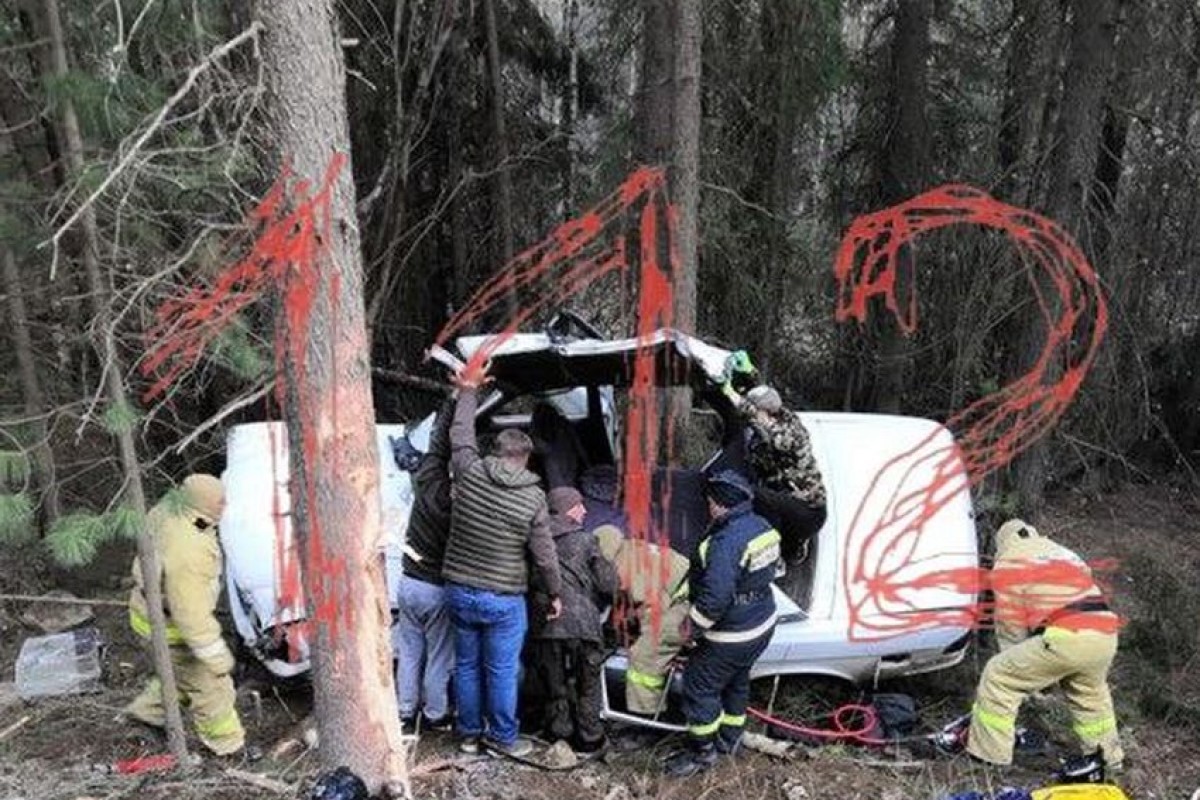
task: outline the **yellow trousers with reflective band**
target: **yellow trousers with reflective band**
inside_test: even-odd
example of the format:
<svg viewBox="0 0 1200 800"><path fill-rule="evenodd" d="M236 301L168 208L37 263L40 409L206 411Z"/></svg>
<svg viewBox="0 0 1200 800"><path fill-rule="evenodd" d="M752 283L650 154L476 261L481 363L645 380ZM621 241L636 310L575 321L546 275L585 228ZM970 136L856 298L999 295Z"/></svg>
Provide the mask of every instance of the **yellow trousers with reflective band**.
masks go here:
<svg viewBox="0 0 1200 800"><path fill-rule="evenodd" d="M239 751L244 745L245 733L235 707L236 694L232 678L228 675L217 675L205 663L194 657L189 649L183 646L171 646L170 651L181 705L190 711L199 739L209 750L218 755L226 755ZM125 709L125 713L147 724L158 727L165 726L165 713L162 702L162 688L159 679L155 677L148 682L143 690Z"/></svg>
<svg viewBox="0 0 1200 800"><path fill-rule="evenodd" d="M1086 755L1100 747L1109 766L1120 766L1123 760L1107 675L1117 649L1117 635L1091 631L1071 631L1050 627L1042 635L1032 637L992 657L985 666L978 687L966 749L976 757L991 763L1006 765L1011 763L1017 714L1021 703L1030 694L1061 683L1072 717L1074 730Z"/></svg>
<svg viewBox="0 0 1200 800"><path fill-rule="evenodd" d="M658 710L662 694L666 690L667 676L670 664L682 646L679 629L689 610L689 603L679 602L662 609L657 638L652 627L651 609L643 606L639 613L640 635L629 649L629 668L626 674L625 696L627 709L636 714L652 715Z"/></svg>

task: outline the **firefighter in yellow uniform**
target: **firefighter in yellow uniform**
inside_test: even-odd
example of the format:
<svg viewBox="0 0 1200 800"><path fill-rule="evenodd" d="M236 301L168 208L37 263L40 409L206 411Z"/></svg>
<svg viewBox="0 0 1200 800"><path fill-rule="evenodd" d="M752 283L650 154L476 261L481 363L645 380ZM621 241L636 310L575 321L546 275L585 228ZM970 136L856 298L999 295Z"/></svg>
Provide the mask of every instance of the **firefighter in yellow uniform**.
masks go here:
<svg viewBox="0 0 1200 800"><path fill-rule="evenodd" d="M997 532L996 559L990 576L995 598L995 623L1000 652L987 662L979 682L965 749L977 759L1004 766L1012 762L1016 717L1021 703L1030 694L1061 683L1084 755L1100 751L1107 766L1119 770L1123 760L1107 676L1118 646L1119 618L1109 609L1085 562L1075 553L1045 537L1019 519L1007 521Z"/></svg>
<svg viewBox="0 0 1200 800"><path fill-rule="evenodd" d="M618 527L604 524L595 530L602 554L616 566L623 589L627 592L641 632L629 649L629 668L626 673L625 692L626 707L632 713L652 716L659 711L670 665L684 643L678 632L690 609L687 597L688 559L670 548L661 548L656 544L627 539ZM655 606L660 610L656 636L653 617ZM667 560L666 568L661 565L664 549Z"/></svg>
<svg viewBox="0 0 1200 800"><path fill-rule="evenodd" d="M222 631L214 614L221 588L222 558L216 527L224 506L223 486L217 477L196 473L183 481L180 500L162 500L149 512L148 521L160 558L168 641L181 704L191 712L200 741L216 755L230 755L243 749L245 734L235 707L235 688L230 674L236 661L222 637ZM162 727L165 723L160 680L152 678L138 697L125 710L125 714L151 726ZM130 623L135 633L149 645L150 625L139 562L136 558L132 569L135 585L130 598Z"/></svg>

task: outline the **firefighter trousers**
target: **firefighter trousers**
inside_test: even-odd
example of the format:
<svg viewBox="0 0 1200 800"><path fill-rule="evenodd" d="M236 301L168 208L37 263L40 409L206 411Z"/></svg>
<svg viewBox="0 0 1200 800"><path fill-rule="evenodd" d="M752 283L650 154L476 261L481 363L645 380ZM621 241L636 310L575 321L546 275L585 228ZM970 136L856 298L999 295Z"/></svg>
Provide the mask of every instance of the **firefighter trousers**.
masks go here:
<svg viewBox="0 0 1200 800"><path fill-rule="evenodd" d="M727 745L736 744L744 730L750 691L750 671L768 645L774 630L774 625L768 631L753 639L743 642L715 642L703 638L689 656L683 679L683 705L690 737L695 741L701 743L719 738Z"/></svg>
<svg viewBox="0 0 1200 800"><path fill-rule="evenodd" d="M1028 695L1061 682L1072 717L1074 731L1080 741L1083 753L1091 753L1100 748L1109 766L1119 767L1123 760L1107 675L1117 649L1117 635L1086 630L1074 631L1051 627L1044 632L997 654L988 661L980 678L966 748L974 756L988 762L1004 765L1011 764L1017 713L1021 704Z"/></svg>
<svg viewBox="0 0 1200 800"><path fill-rule="evenodd" d="M670 666L682 646L679 630L691 606L684 600L662 609L657 634L653 627L652 610L643 604L639 612L639 636L629 648L629 668L626 675L625 692L626 707L632 713L653 716L659 709L663 694L667 689L667 677Z"/></svg>
<svg viewBox="0 0 1200 800"><path fill-rule="evenodd" d="M171 646L170 651L180 702L185 710L190 710L199 739L209 750L218 755L228 755L238 751L244 746L245 734L235 707L236 692L230 675L217 675L207 664L196 658L186 646ZM162 700L162 687L158 677L152 677L143 690L125 709L126 714L146 724L160 728L165 726L165 712Z"/></svg>

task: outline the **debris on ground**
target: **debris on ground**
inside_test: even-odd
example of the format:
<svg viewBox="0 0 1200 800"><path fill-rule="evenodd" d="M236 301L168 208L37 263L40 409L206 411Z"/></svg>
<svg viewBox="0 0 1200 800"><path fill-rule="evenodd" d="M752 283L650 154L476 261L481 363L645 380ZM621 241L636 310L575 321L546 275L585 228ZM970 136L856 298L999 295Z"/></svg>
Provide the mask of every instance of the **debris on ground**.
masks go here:
<svg viewBox="0 0 1200 800"><path fill-rule="evenodd" d="M21 622L46 634L60 633L80 626L94 619L95 615L91 605L65 590L52 590L42 596L42 602L33 602L18 616Z"/></svg>
<svg viewBox="0 0 1200 800"><path fill-rule="evenodd" d="M15 668L17 692L22 699L94 692L101 691L101 653L104 643L99 630L93 626L67 632L26 639L21 648Z"/></svg>
<svg viewBox="0 0 1200 800"><path fill-rule="evenodd" d="M579 762L578 757L565 740L558 740L544 752L540 760L545 766L555 769L568 769L576 766Z"/></svg>
<svg viewBox="0 0 1200 800"><path fill-rule="evenodd" d="M779 740L754 732L747 732L743 734L741 743L747 749L777 758L785 759L794 757L797 752L803 753L803 748L797 748L794 742Z"/></svg>
<svg viewBox="0 0 1200 800"><path fill-rule="evenodd" d="M785 782L782 788L786 800L810 800L810 794L804 785L797 781L790 780Z"/></svg>

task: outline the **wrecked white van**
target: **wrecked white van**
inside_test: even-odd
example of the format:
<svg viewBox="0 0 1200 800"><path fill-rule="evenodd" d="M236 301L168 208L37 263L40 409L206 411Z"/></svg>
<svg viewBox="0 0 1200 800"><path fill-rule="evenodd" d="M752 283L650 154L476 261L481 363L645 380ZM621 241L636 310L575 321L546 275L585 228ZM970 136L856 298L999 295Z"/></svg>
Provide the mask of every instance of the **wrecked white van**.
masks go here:
<svg viewBox="0 0 1200 800"><path fill-rule="evenodd" d="M933 625L874 641L851 640L843 570L857 555L846 551L850 527L875 475L895 457L924 442L930 447L952 448L952 435L933 421L897 416L823 412L802 412L828 491L828 519L799 562L786 565L790 574L775 587L780 617L772 642L754 669L754 678L803 674L829 676L859 683L947 668L963 659L970 633L968 624ZM550 406L572 431L589 463L615 463L618 449L617 394L627 388L638 347L651 349L664 384L719 384L728 352L676 331L660 330L647 341L595 339L590 330L570 331L570 324L542 333L516 335L497 348L491 359L494 391L481 402L478 419L481 436L506 426L531 426L537 404ZM229 434L227 470L223 476L228 496L220 531L227 558L228 591L234 622L246 648L278 676L293 676L308 670L305 610L298 601L280 608L276 564L291 542L287 495L286 438L279 422L236 426ZM392 537L386 553L389 581L394 587L400 568L400 546L413 496L408 474L397 466L392 443L401 440L421 451L426 445L433 416L413 425L378 425L384 523ZM910 562L930 571L972 569L978 565L976 530L969 494L964 490L930 516ZM905 606L914 610L962 610L945 619L967 619L977 596L937 587L907 592ZM621 706L624 657L618 650L606 664L605 716L647 725L646 718L627 716ZM465 337L456 342L457 354L435 349L433 357L449 366L469 357L488 337ZM669 532L673 545L680 550L695 546L704 528L701 520ZM675 729L676 721L665 717L649 724ZM910 477L923 480L919 464ZM881 512L868 503L863 514Z"/></svg>

